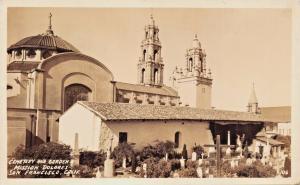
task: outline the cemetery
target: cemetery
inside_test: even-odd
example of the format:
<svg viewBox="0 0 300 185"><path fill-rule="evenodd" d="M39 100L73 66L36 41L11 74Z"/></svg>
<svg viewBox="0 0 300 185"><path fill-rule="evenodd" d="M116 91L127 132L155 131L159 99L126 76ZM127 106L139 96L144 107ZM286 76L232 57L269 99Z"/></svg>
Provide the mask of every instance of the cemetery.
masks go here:
<svg viewBox="0 0 300 185"><path fill-rule="evenodd" d="M67 145L55 143L48 143L37 146L34 150L23 149L17 148L13 156L15 159L30 158L39 158L65 161L70 160L70 164L67 165L71 171L77 171L77 174L68 173L54 176L54 177L85 178L227 178L250 177L286 177L290 176L290 157L288 153L283 152L279 155L273 156L271 152L255 153L250 151L246 141L243 143L239 136L235 145L231 145L229 140L227 144L220 144L220 135L216 135L216 144L200 146L195 143L191 154L188 154L185 144L180 152L174 148L175 143L168 141L157 141L156 144L146 146L141 150L135 150L134 144L126 143L121 143L112 150L102 151L97 152L93 151L81 151L78 147L78 133L75 136L75 147L73 150ZM27 176L23 174L23 177L45 177L45 175ZM49 149L45 151L45 146Z"/></svg>

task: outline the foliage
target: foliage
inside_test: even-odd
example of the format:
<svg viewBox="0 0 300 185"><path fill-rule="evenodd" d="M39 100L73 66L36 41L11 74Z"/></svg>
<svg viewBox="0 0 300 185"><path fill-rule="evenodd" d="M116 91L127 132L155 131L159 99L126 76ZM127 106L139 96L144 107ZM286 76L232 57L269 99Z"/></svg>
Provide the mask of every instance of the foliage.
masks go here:
<svg viewBox="0 0 300 185"><path fill-rule="evenodd" d="M186 167L189 168L193 168L198 169L196 168L200 165L198 165L198 161L187 160L186 163Z"/></svg>
<svg viewBox="0 0 300 185"><path fill-rule="evenodd" d="M125 143L118 143L120 144L116 147L114 149L112 153L112 156L115 161L115 165L116 167L120 167L122 166L123 158L131 158L134 153L134 151L132 145L129 144L124 142Z"/></svg>
<svg viewBox="0 0 300 185"><path fill-rule="evenodd" d="M182 157L187 160L188 159L188 155L186 147L186 144L184 144L182 152Z"/></svg>
<svg viewBox="0 0 300 185"><path fill-rule="evenodd" d="M31 165L39 166L41 168L43 164L37 164L37 160L50 160L48 159L55 160L71 160L71 149L69 145L62 144L51 142L47 142L49 143L44 143L39 145L35 145L31 147L27 148L23 145L18 146L15 150L12 155L12 158L19 159L34 159L35 163ZM37 178L44 177L42 178L53 177L59 177L63 176L63 174L64 170L59 170L59 173L54 175L24 175L25 171L21 171L21 176L24 177L33 177ZM12 169L12 165L8 165L8 169ZM69 163L65 165L69 167L67 168L70 168L70 163Z"/></svg>
<svg viewBox="0 0 300 185"><path fill-rule="evenodd" d="M171 167L172 171L174 171L178 169L180 169L181 165L180 167L180 161L177 159L172 159L168 161L171 163Z"/></svg>
<svg viewBox="0 0 300 185"><path fill-rule="evenodd" d="M97 152L91 151L82 151L84 152L80 152L80 164L82 165L86 165L91 168L94 168L100 166L104 166L104 162L106 158L106 153L105 153L102 151Z"/></svg>
<svg viewBox="0 0 300 185"><path fill-rule="evenodd" d="M90 167L86 165L78 165L80 166L75 166L73 169L79 170L79 172L78 176L81 178L92 178L96 176L94 171L93 168Z"/></svg>
<svg viewBox="0 0 300 185"><path fill-rule="evenodd" d="M167 152L168 154L169 159L175 158L174 157L176 156L176 152L174 150L175 145L173 142L169 141L160 141L154 145L149 145L143 148L141 152L140 153L142 162L143 161L147 159L152 157L157 158L164 158Z"/></svg>
<svg viewBox="0 0 300 185"><path fill-rule="evenodd" d="M197 175L197 168L189 167L187 167L187 168L179 170L178 172L180 177L191 178L199 177Z"/></svg>
<svg viewBox="0 0 300 185"><path fill-rule="evenodd" d="M146 172L142 169L140 175L142 177L144 177L145 173L146 173L147 178L157 178L162 177L167 178L165 177L170 177L170 175L172 171L172 165L170 161L160 160L158 162L157 158L154 158L152 157L144 161L147 165Z"/></svg>
<svg viewBox="0 0 300 185"><path fill-rule="evenodd" d="M197 153L197 157L200 158L202 153L204 152L204 148L200 145L197 145L193 146L192 150Z"/></svg>
<svg viewBox="0 0 300 185"><path fill-rule="evenodd" d="M239 165L234 171L237 175L239 177L275 177L276 175L276 170L272 168L272 167L268 165L264 165L259 161L255 161L255 162L248 166L244 163L239 164Z"/></svg>

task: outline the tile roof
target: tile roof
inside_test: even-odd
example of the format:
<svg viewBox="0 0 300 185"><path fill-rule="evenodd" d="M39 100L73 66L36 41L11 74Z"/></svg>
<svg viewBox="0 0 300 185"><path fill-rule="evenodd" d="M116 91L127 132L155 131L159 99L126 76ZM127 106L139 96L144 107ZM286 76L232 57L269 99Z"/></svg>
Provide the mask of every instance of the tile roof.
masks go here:
<svg viewBox="0 0 300 185"><path fill-rule="evenodd" d="M264 118L272 120L275 122L282 123L287 123L291 122L291 107L289 106L280 106L278 107L262 107L260 108L261 112L261 114Z"/></svg>
<svg viewBox="0 0 300 185"><path fill-rule="evenodd" d="M144 86L146 85L133 84L121 82L116 82L116 88L120 90L123 90L132 91L145 93L156 94L168 96L172 96L177 97L178 95L178 94L173 88L166 86L158 87Z"/></svg>
<svg viewBox="0 0 300 185"><path fill-rule="evenodd" d="M276 146L280 145L284 145L284 143L283 143L271 138L268 138L269 144L272 145ZM263 136L264 137L258 137L254 138L265 143L267 143L267 138Z"/></svg>
<svg viewBox="0 0 300 185"><path fill-rule="evenodd" d="M15 61L13 62L9 64L8 63L7 70L10 71L16 71L14 70L21 71L31 71L33 69L37 68L37 67L40 63L41 62L36 62L24 61L26 62L22 61Z"/></svg>
<svg viewBox="0 0 300 185"><path fill-rule="evenodd" d="M99 115L102 119L107 120L164 120L196 120L219 121L231 121L231 123L236 121L245 122L267 122L268 120L263 119L260 115L246 112L226 111L222 110L202 109L187 107L166 106L156 105L127 104L125 103L101 103L81 101L77 103L80 104Z"/></svg>
<svg viewBox="0 0 300 185"><path fill-rule="evenodd" d="M78 52L78 50L71 44L59 37L60 36L45 34L38 34L40 35L30 36L22 39L16 43L10 46L7 50L8 53L15 49L28 48L48 49L55 50L63 52L72 52L70 51Z"/></svg>

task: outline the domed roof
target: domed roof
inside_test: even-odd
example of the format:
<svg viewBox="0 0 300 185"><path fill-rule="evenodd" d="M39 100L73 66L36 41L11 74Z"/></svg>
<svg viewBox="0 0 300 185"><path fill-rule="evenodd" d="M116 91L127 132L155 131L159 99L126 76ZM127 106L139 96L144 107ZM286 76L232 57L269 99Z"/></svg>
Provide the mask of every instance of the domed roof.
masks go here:
<svg viewBox="0 0 300 185"><path fill-rule="evenodd" d="M7 51L9 54L12 50L24 48L43 49L55 50L59 52L78 52L78 50L72 45L58 36L57 36L53 34L39 34L39 35L27 37L10 46L7 50Z"/></svg>
<svg viewBox="0 0 300 185"><path fill-rule="evenodd" d="M8 53L11 53L12 50L19 49L29 48L38 49L45 49L54 50L60 52L80 52L74 46L69 43L58 36L54 34L53 29L52 31L51 18L52 16L50 12L49 19L49 26L47 30L46 29L46 33L33 36L31 36L24 38L16 43L10 46L7 50Z"/></svg>

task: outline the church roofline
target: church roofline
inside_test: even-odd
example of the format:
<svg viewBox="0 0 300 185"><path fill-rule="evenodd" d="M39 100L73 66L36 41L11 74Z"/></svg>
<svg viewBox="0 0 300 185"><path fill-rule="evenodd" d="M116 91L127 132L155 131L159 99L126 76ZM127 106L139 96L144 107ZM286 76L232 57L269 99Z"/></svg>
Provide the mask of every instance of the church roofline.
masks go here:
<svg viewBox="0 0 300 185"><path fill-rule="evenodd" d="M88 102L83 101L77 103L82 105L98 115L105 121L115 121L138 120L173 120L206 121L221 121L239 124L245 124L249 123L256 124L267 122L273 122L266 119L259 115L245 112L227 111L222 110L202 109L187 107L162 106L156 105L142 105L138 104L118 103L104 103Z"/></svg>

